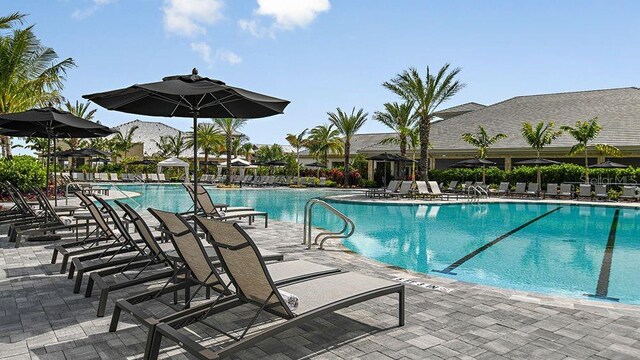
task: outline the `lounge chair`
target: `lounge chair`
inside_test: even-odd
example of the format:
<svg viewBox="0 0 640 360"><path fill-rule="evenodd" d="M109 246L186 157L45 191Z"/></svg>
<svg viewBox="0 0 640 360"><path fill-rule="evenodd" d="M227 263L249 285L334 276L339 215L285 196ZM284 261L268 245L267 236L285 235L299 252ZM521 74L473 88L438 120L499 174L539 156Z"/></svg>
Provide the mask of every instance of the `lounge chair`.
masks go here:
<svg viewBox="0 0 640 360"><path fill-rule="evenodd" d="M606 185L596 185L594 186L595 194L595 199L606 200L604 201L609 200L609 197Z"/></svg>
<svg viewBox="0 0 640 360"><path fill-rule="evenodd" d="M407 197L411 196L413 186L414 182L412 181L406 180L408 181L403 181L397 191L398 192L390 193L386 193L386 195L390 197L394 197L398 199L401 197Z"/></svg>
<svg viewBox="0 0 640 360"><path fill-rule="evenodd" d="M118 177L118 174L116 173L110 173L110 181L117 182L119 182L120 181Z"/></svg>
<svg viewBox="0 0 640 360"><path fill-rule="evenodd" d="M514 191L510 193L510 195L524 197L526 194L526 183L523 183L519 182L517 183L516 183Z"/></svg>
<svg viewBox="0 0 640 360"><path fill-rule="evenodd" d="M558 184L552 183L547 183L546 185L546 189L544 192L544 197L548 197L555 198L559 196L559 189Z"/></svg>
<svg viewBox="0 0 640 360"><path fill-rule="evenodd" d="M220 264L217 260L217 254L212 258L209 251L201 245L191 225L187 222L182 220L180 215L150 209L149 211L158 219L166 230L187 273L192 275L186 281L156 289L151 290L117 301L109 330L111 332L116 331L120 316L123 311L133 316L145 326L149 328L147 344L150 345L157 324L171 321L192 313L207 311L216 304L233 304L233 300L237 303L237 297L228 288L229 280L227 276L218 272ZM301 260L272 262L265 265L273 277L274 283L280 285L339 272L338 269ZM189 308L176 309L172 306L173 311L153 314L146 303L153 300L162 301L161 297L166 294L171 294L182 290L188 290L194 285L199 287L204 286L219 292L221 296L215 300L193 305ZM185 302L194 297L198 290L192 295L185 291ZM263 256L262 261L270 261ZM217 311L211 311L212 315Z"/></svg>
<svg viewBox="0 0 640 360"><path fill-rule="evenodd" d="M443 191L445 192L452 193L457 191L457 189L458 181L454 180L452 181L450 181L447 188Z"/></svg>
<svg viewBox="0 0 640 360"><path fill-rule="evenodd" d="M572 184L562 183L560 186L560 192L558 193L558 197L562 197L570 199L572 199L574 195L573 188Z"/></svg>
<svg viewBox="0 0 640 360"><path fill-rule="evenodd" d="M153 173L146 175L148 176L148 180L152 182L156 182L157 183L159 181L158 176L158 174Z"/></svg>
<svg viewBox="0 0 640 360"><path fill-rule="evenodd" d="M307 323L312 319L361 302L392 294L398 294L398 326L404 326L404 285L387 280L356 273L339 273L306 280L287 285L276 285L274 279L255 244L246 233L236 224L224 224L211 220L198 218L199 225L206 230L236 293L238 304L252 305L258 308L253 318L233 343L222 348L206 348L172 327L170 322L158 324L150 347L144 356L155 360L158 355L162 338L166 337L177 343L190 353L202 359L217 359L252 345L288 329ZM213 312L222 311L229 306L225 302L222 306L215 305L198 313L189 314L171 323L189 323L203 320ZM261 329L248 333L253 327L255 319L265 311L286 321L269 324L261 324ZM297 306L290 306L284 299L286 293L297 297Z"/></svg>
<svg viewBox="0 0 640 360"><path fill-rule="evenodd" d="M426 181L417 181L415 182L416 186L416 190L411 194L415 197L428 197L432 195L432 193L429 189L428 185Z"/></svg>
<svg viewBox="0 0 640 360"><path fill-rule="evenodd" d="M21 223L26 223L31 222L44 217L35 212L33 208L28 203L21 192L12 184L7 181L4 182L0 183L10 197L14 205L9 211L3 213L0 217L0 226Z"/></svg>
<svg viewBox="0 0 640 360"><path fill-rule="evenodd" d="M231 207L227 204L223 203L214 203L210 196L209 192L201 185L198 185L197 199L199 207L199 211L207 215L213 212L212 208L215 208L226 213L226 212L245 211L252 211L256 209L249 207ZM194 199L194 186L191 184L183 184L190 196L193 201Z"/></svg>
<svg viewBox="0 0 640 360"><path fill-rule="evenodd" d="M430 188L431 192L430 198L439 198L442 200L447 200L449 199L451 195L449 194L442 193L437 182L435 181L429 181L427 182ZM457 194L456 197L457 199Z"/></svg>
<svg viewBox="0 0 640 360"><path fill-rule="evenodd" d="M392 193L396 193L400 184L400 181L396 180L391 180L388 184L386 188L371 189L366 191L365 192L365 196L373 197L380 196L385 196Z"/></svg>
<svg viewBox="0 0 640 360"><path fill-rule="evenodd" d="M578 200L583 199L591 200L591 185L589 184L581 184L580 183L579 188Z"/></svg>
<svg viewBox="0 0 640 360"><path fill-rule="evenodd" d="M494 192L495 195L500 196L509 196L510 184L509 182L502 182L499 184L499 188Z"/></svg>
<svg viewBox="0 0 640 360"><path fill-rule="evenodd" d="M637 201L640 197L637 192L637 187L635 186L623 186L622 190L622 194L619 197L619 199L624 200Z"/></svg>
<svg viewBox="0 0 640 360"><path fill-rule="evenodd" d="M527 185L527 189L525 193L526 196L538 197L540 195L538 189L538 183L536 182L532 182Z"/></svg>

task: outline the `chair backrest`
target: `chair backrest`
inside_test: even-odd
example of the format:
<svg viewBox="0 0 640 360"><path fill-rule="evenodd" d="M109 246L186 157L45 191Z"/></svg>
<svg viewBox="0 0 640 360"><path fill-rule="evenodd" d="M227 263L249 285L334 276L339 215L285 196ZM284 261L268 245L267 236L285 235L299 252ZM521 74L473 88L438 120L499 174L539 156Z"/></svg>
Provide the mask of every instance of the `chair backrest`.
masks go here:
<svg viewBox="0 0 640 360"><path fill-rule="evenodd" d="M517 193L525 193L526 183L517 182L516 184L514 192Z"/></svg>
<svg viewBox="0 0 640 360"><path fill-rule="evenodd" d="M408 193L410 189L411 190L413 183L412 181L403 181L400 185L399 190L398 188L398 193L403 194Z"/></svg>
<svg viewBox="0 0 640 360"><path fill-rule="evenodd" d="M636 187L634 186L623 186L623 192L622 196L629 197L635 197L636 195Z"/></svg>
<svg viewBox="0 0 640 360"><path fill-rule="evenodd" d="M22 193L19 191L20 190L8 181L2 183L4 187L9 194L12 200L20 210L29 214L36 217L36 214L32 207L28 204Z"/></svg>
<svg viewBox="0 0 640 360"><path fill-rule="evenodd" d="M598 195L603 195L607 196L608 195L607 190L607 186L605 185L596 185L594 186L595 194Z"/></svg>
<svg viewBox="0 0 640 360"><path fill-rule="evenodd" d="M509 182L501 182L499 186L499 191L501 192L505 192L509 190Z"/></svg>
<svg viewBox="0 0 640 360"><path fill-rule="evenodd" d="M75 194L87 208L100 230L104 232L108 237L117 238L117 237L113 231L108 225L106 220L102 212L95 204L90 198L81 192L76 192Z"/></svg>
<svg viewBox="0 0 640 360"><path fill-rule="evenodd" d="M119 181L118 176L118 174L116 173L111 173L110 176L110 180L113 181Z"/></svg>
<svg viewBox="0 0 640 360"><path fill-rule="evenodd" d="M589 184L580 184L579 188L580 190L579 196L584 197L590 197L591 195L591 185Z"/></svg>
<svg viewBox="0 0 640 360"><path fill-rule="evenodd" d="M431 188L431 192L435 195L440 195L442 194L438 184L436 181L428 181L429 187Z"/></svg>
<svg viewBox="0 0 640 360"><path fill-rule="evenodd" d="M552 183L547 183L546 188L546 193L553 194L557 194L558 190L558 184Z"/></svg>
<svg viewBox="0 0 640 360"><path fill-rule="evenodd" d="M446 190L455 190L458 184L458 181L457 180L453 180L452 182L451 180L448 186L448 189Z"/></svg>
<svg viewBox="0 0 640 360"><path fill-rule="evenodd" d="M570 184L562 183L560 186L560 190L561 194L570 194L572 191L572 184Z"/></svg>
<svg viewBox="0 0 640 360"><path fill-rule="evenodd" d="M464 183L464 187L467 188L471 186L473 182L474 181L465 181Z"/></svg>
<svg viewBox="0 0 640 360"><path fill-rule="evenodd" d="M98 196L94 195L93 197L101 204L102 208L106 210L113 222L116 228L119 232L124 240L129 243L132 247L136 248L139 252L143 254L144 250L138 245L129 232L127 228L124 224L122 220L113 207L109 204L102 198ZM145 244L149 245L147 239L142 238ZM158 255L154 251L153 255Z"/></svg>
<svg viewBox="0 0 640 360"><path fill-rule="evenodd" d="M158 177L159 181L166 181L165 175L164 173L160 173L159 175L158 173Z"/></svg>
<svg viewBox="0 0 640 360"><path fill-rule="evenodd" d="M397 180L391 180L388 185L387 188L388 191L394 192L398 189L399 183L399 181Z"/></svg>
<svg viewBox="0 0 640 360"><path fill-rule="evenodd" d="M190 225L184 221L180 215L155 209L149 208L148 210L160 223L169 236L179 256L195 278L202 283L208 283L214 279L222 283L222 281L210 260L201 242Z"/></svg>
<svg viewBox="0 0 640 360"><path fill-rule="evenodd" d="M529 192L536 191L538 190L538 183L536 182L532 182L528 184L527 188Z"/></svg>
<svg viewBox="0 0 640 360"><path fill-rule="evenodd" d="M430 194L430 192L426 181L416 181L416 186L419 194Z"/></svg>
<svg viewBox="0 0 640 360"><path fill-rule="evenodd" d="M157 182L158 180L158 174L155 174L153 173L148 175L150 180L150 181L154 181Z"/></svg>
<svg viewBox="0 0 640 360"><path fill-rule="evenodd" d="M53 207L49 201L47 197L42 190L33 187L32 190L36 195L36 199L43 211L45 211L47 217L48 217L61 224L64 223Z"/></svg>
<svg viewBox="0 0 640 360"><path fill-rule="evenodd" d="M285 304L276 288L256 245L246 233L237 224L217 221L196 216L196 221L204 230L210 242L214 247L223 266L236 289L237 295L242 299L261 305L265 303L267 307L286 317L294 316Z"/></svg>
<svg viewBox="0 0 640 360"><path fill-rule="evenodd" d="M148 225L140 215L129 205L118 200L113 201L123 210L126 216L133 224L136 230L140 237L145 243L152 252L157 256L159 260L163 261L167 259L167 257L164 251L158 243L156 239Z"/></svg>

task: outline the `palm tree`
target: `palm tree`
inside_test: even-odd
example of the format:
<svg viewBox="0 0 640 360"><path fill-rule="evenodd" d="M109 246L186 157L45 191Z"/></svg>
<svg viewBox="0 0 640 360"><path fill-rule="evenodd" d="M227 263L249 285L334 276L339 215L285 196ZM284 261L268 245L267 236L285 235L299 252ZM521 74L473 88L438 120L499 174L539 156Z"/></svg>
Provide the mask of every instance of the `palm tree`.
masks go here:
<svg viewBox="0 0 640 360"><path fill-rule="evenodd" d="M278 144L274 144L272 145L268 145L260 147L256 152L255 155L257 159L260 163L266 163L272 161L282 160L285 156L282 147Z"/></svg>
<svg viewBox="0 0 640 360"><path fill-rule="evenodd" d="M253 150L253 144L250 143L250 142L246 142L242 144L240 151L247 161L251 161L251 158L254 151Z"/></svg>
<svg viewBox="0 0 640 360"><path fill-rule="evenodd" d="M507 138L507 135L503 133L499 133L493 136L489 136L485 129L480 125L477 133L466 133L462 134L462 140L468 143L473 146L477 147L479 159L486 159L487 155L488 148L494 144L498 141L502 139ZM486 183L486 172L484 164L482 167L483 171L482 178L483 183Z"/></svg>
<svg viewBox="0 0 640 360"><path fill-rule="evenodd" d="M431 73L428 66L426 70L426 76L423 80L417 70L412 67L397 76L382 85L407 101L414 101L415 111L419 121L420 138L421 148L420 152L421 156L420 160L421 176L422 180L428 180L428 151L429 147L431 122L438 107L452 97L466 85L454 79L462 69L456 68L448 72L450 64L445 64L435 75Z"/></svg>
<svg viewBox="0 0 640 360"><path fill-rule="evenodd" d="M569 155L574 155L584 152L585 166L585 184L589 184L588 157L588 143L596 138L602 129L602 126L598 124L598 117L583 122L581 121L577 121L574 127L568 126L562 126L561 129L569 133L578 143L573 146L569 151ZM621 156L621 152L617 147L606 144L594 144L594 148L601 153L613 156Z"/></svg>
<svg viewBox="0 0 640 360"><path fill-rule="evenodd" d="M327 113L329 120L344 137L344 185L349 186L349 163L351 139L365 123L368 115L362 108L356 112L355 106L352 110L351 114L344 113L338 106L336 113L330 112Z"/></svg>
<svg viewBox="0 0 640 360"><path fill-rule="evenodd" d="M42 106L48 103L58 103L60 98L59 92L63 87L63 83L67 70L75 66L74 62L70 57L58 62L58 56L53 49L43 46L33 31L33 26L29 26L24 29L14 29L8 34L0 33L0 114L14 113L24 111L37 106ZM0 18L0 29L11 29L17 24L23 24L25 14L15 13ZM11 157L11 138L6 136L1 136L2 146L2 152L6 157Z"/></svg>
<svg viewBox="0 0 640 360"><path fill-rule="evenodd" d="M310 130L308 142L309 152L318 160L327 165L328 163L328 156L329 152L341 155L344 147L339 131L333 128L334 124L322 124L324 125L319 125Z"/></svg>
<svg viewBox="0 0 640 360"><path fill-rule="evenodd" d="M127 156L127 152L133 145L133 136L135 132L138 128L138 126L133 126L128 129L128 131L123 135L122 131L118 131L113 139L113 149L117 152L116 159L120 152L124 152L123 158Z"/></svg>
<svg viewBox="0 0 640 360"><path fill-rule="evenodd" d="M397 134L398 142L400 149L400 156L405 157L406 155L408 130L414 127L417 118L413 112L414 102L412 101L408 101L401 104L396 103L396 102L384 104L385 110L384 112L374 112L374 118L391 129ZM404 179L404 160L400 162L400 167L402 170L400 173L401 179ZM392 141L386 139L382 141Z"/></svg>
<svg viewBox="0 0 640 360"><path fill-rule="evenodd" d="M76 100L75 104L70 103L67 99L64 104L67 111L76 116L84 119L89 121L93 121L94 116L97 110L98 109L89 110L90 102L82 103Z"/></svg>
<svg viewBox="0 0 640 360"><path fill-rule="evenodd" d="M227 118L216 118L218 119L213 119L214 123L218 126L226 138L226 165L227 175L225 180L225 184L230 185L231 164L232 146L232 141L234 133L242 127L245 123L247 119Z"/></svg>
<svg viewBox="0 0 640 360"><path fill-rule="evenodd" d="M308 129L304 129L302 132L296 135L294 134L287 134L286 139L289 143L296 151L297 176L298 180L298 185L300 185L300 149L307 146L307 141L305 138L306 132L307 134Z"/></svg>
<svg viewBox="0 0 640 360"><path fill-rule="evenodd" d="M170 157L172 152L172 145L169 140L170 136L160 136L159 141L153 140L154 142L157 146L159 150L154 154L158 156L164 158Z"/></svg>
<svg viewBox="0 0 640 360"><path fill-rule="evenodd" d="M545 146L550 144L554 140L562 134L562 130L554 130L554 124L552 121L546 124L542 121L534 127L528 122L523 123L521 133L527 143L536 150L537 159L540 159L540 152ZM541 177L540 168L536 166L537 173L538 193L541 189Z"/></svg>
<svg viewBox="0 0 640 360"><path fill-rule="evenodd" d="M178 132L175 136L166 135L160 137L160 141L156 143L161 150L163 156L167 156L180 157L182 153L191 147L187 138L182 132Z"/></svg>
<svg viewBox="0 0 640 360"><path fill-rule="evenodd" d="M224 144L225 138L220 130L212 124L208 123L200 123L196 134L198 143L198 147L204 154L204 161L208 161L209 155L213 153ZM186 145L188 147L193 147L194 135L193 131L189 131L186 136L187 140Z"/></svg>

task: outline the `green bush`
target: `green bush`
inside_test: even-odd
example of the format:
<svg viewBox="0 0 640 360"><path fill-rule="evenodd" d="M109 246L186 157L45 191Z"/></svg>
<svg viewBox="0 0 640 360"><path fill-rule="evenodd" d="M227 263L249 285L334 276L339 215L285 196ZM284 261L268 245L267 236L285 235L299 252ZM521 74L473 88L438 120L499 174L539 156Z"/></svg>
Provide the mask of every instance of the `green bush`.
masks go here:
<svg viewBox="0 0 640 360"><path fill-rule="evenodd" d="M4 159L0 160L0 181L9 181L16 186L22 191L26 191L33 187L44 188L46 183L46 172L42 164L33 157L26 155L15 156L11 159Z"/></svg>
<svg viewBox="0 0 640 360"><path fill-rule="evenodd" d="M325 183L325 187L335 187L337 186L336 182L327 179Z"/></svg>
<svg viewBox="0 0 640 360"><path fill-rule="evenodd" d="M376 182L373 180L368 180L363 178L363 179L360 180L359 186L363 188L376 188L378 187Z"/></svg>

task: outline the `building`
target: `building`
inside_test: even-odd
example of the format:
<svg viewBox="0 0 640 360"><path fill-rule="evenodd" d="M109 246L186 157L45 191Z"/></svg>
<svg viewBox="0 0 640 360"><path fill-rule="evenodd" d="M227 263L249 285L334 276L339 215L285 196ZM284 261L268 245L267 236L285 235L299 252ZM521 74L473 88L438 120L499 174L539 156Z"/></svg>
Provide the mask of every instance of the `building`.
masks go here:
<svg viewBox="0 0 640 360"><path fill-rule="evenodd" d="M565 125L574 126L576 121L582 121L597 117L603 129L593 143L603 143L615 146L622 151L623 157L614 160L627 165L640 166L640 88L629 87L625 88L520 96L487 106L475 103L468 103L442 110L435 114L440 118L432 123L430 138L433 148L429 150L430 168L445 168L460 160L476 157L476 149L462 140L462 134L468 132L476 133L479 126L483 126L489 134L505 133L508 137L490 147L488 158L496 162L500 168L510 169L513 163L521 160L536 157L536 152L525 141L521 134L522 124L526 122L534 123L554 121L556 128ZM369 156L385 152L398 154L399 150L397 145L380 145L381 140L394 135L392 132L378 134L360 134L353 137L352 152ZM584 164L584 155L568 156L569 149L575 144L575 140L567 134L563 134L550 145L544 148L541 154L542 157L564 162ZM588 154L590 164L603 161L604 156L591 147ZM331 162L342 162L342 157L332 155ZM371 172L379 164L373 164L369 167Z"/></svg>

